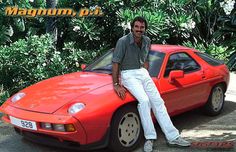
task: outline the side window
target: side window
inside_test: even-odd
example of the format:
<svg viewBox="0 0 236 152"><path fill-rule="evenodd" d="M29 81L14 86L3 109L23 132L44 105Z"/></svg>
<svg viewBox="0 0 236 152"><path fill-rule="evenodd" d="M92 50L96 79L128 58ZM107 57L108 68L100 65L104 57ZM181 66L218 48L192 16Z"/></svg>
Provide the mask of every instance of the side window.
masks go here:
<svg viewBox="0 0 236 152"><path fill-rule="evenodd" d="M200 69L200 67L198 63L191 57L186 53L180 52L182 53L177 53L173 54L169 57L165 71L164 77L168 77L170 72L170 71L175 70L182 70L185 72L183 73L188 73L196 71Z"/></svg>
<svg viewBox="0 0 236 152"><path fill-rule="evenodd" d="M209 64L213 66L216 66L224 64L224 62L219 60L215 59L209 55L204 53L199 52L195 52L195 54L199 55L198 56Z"/></svg>

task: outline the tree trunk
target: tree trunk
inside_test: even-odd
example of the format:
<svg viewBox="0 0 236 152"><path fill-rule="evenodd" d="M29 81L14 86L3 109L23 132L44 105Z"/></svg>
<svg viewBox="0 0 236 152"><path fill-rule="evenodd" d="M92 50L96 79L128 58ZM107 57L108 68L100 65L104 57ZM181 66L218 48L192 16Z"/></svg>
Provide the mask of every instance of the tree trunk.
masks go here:
<svg viewBox="0 0 236 152"><path fill-rule="evenodd" d="M46 33L48 33L52 35L53 40L56 46L57 43L57 41L58 31L56 25L56 17L47 17L46 20ZM57 0L46 0L46 8L56 8L57 4Z"/></svg>

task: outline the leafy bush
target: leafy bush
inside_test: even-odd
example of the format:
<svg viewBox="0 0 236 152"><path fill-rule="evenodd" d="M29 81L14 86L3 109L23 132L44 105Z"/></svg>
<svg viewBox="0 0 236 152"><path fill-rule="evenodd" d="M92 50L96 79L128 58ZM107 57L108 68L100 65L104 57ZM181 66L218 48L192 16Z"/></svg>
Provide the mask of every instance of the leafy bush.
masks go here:
<svg viewBox="0 0 236 152"><path fill-rule="evenodd" d="M202 44L198 43L199 44L193 44L192 42L188 41L189 42L184 42L183 45L189 47L194 48L202 52L209 54L214 57L221 60L227 60L227 58L230 54L230 52L226 51L228 48L223 46L218 46L214 44L210 44L206 46Z"/></svg>
<svg viewBox="0 0 236 152"><path fill-rule="evenodd" d="M0 84L3 84L5 89L11 89L10 93L13 93L24 87L29 85L35 82L56 74L55 72L61 70L55 68L61 58L58 58L54 48L51 42L51 38L47 35L44 35L40 37L36 36L32 36L26 39L20 39L16 42L13 43L9 46L0 46L0 74L1 72L0 79Z"/></svg>
<svg viewBox="0 0 236 152"><path fill-rule="evenodd" d="M28 86L41 80L49 78L54 76L77 71L80 69L80 64L85 63L87 64L91 62L93 58L102 53L104 49L96 51L88 50L83 50L75 48L75 43L71 42L65 43L64 48L60 52L56 50L53 44L51 37L48 35L44 35L40 36L32 36L26 39L20 39L9 46L0 46L0 85L4 85L4 89L9 90L9 93L12 94Z"/></svg>
<svg viewBox="0 0 236 152"><path fill-rule="evenodd" d="M0 107L3 103L3 102L7 100L7 97L8 99L10 95L9 95L8 91L4 91L3 85L1 85L0 88Z"/></svg>
<svg viewBox="0 0 236 152"><path fill-rule="evenodd" d="M78 69L82 63L87 64L91 63L91 62L95 57L100 55L101 54L106 50L105 48L98 50L82 50L74 47L76 46L75 42L68 42L64 44L64 47L62 51L61 52L63 59L66 63L67 72L73 72L77 70L79 70Z"/></svg>
<svg viewBox="0 0 236 152"><path fill-rule="evenodd" d="M126 27L130 29L129 25L132 20L135 16L143 16L147 19L148 23L148 27L147 32L148 34L151 38L153 42L162 42L167 38L169 38L169 33L167 30L168 27L166 25L168 14L165 12L161 10L153 11L147 11L146 9L142 8L140 9L134 10L134 11L130 9L121 10L117 13L119 16L123 21L124 22L120 24L122 24L124 28Z"/></svg>

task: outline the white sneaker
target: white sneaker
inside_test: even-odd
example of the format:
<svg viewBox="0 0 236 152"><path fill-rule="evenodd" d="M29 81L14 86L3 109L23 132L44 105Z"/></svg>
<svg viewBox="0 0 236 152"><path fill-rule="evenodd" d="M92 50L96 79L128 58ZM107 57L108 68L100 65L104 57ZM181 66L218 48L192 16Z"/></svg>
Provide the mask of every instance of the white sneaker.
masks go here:
<svg viewBox="0 0 236 152"><path fill-rule="evenodd" d="M153 141L151 140L146 140L146 141L144 145L144 152L152 152L153 150Z"/></svg>
<svg viewBox="0 0 236 152"><path fill-rule="evenodd" d="M179 138L174 139L176 140L168 141L168 144L171 146L177 145L175 146L188 147L192 144L191 143L185 140L181 137L177 137Z"/></svg>

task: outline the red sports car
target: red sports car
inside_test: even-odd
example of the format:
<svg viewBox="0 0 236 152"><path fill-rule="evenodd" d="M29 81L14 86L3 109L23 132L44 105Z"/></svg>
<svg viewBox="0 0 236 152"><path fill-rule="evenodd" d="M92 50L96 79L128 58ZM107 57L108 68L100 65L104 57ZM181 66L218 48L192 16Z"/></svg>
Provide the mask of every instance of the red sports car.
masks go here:
<svg viewBox="0 0 236 152"><path fill-rule="evenodd" d="M3 120L13 125L16 131L28 139L45 144L76 149L89 149L107 147L116 152L130 151L136 148L143 139L143 132L137 110L137 100L128 92L125 99L121 100L113 90L111 71L112 66L111 62L112 56L112 50L111 50L87 67L81 72L77 72L51 78L40 82L22 90L10 98L1 106L0 110L4 113ZM229 73L228 69L224 63L194 49L180 46L164 45L152 45L149 57L150 59L150 67L149 72L153 79L165 102L168 112L172 116L197 108L202 107L208 115L216 115L220 113L223 107L225 94L229 80Z"/></svg>

